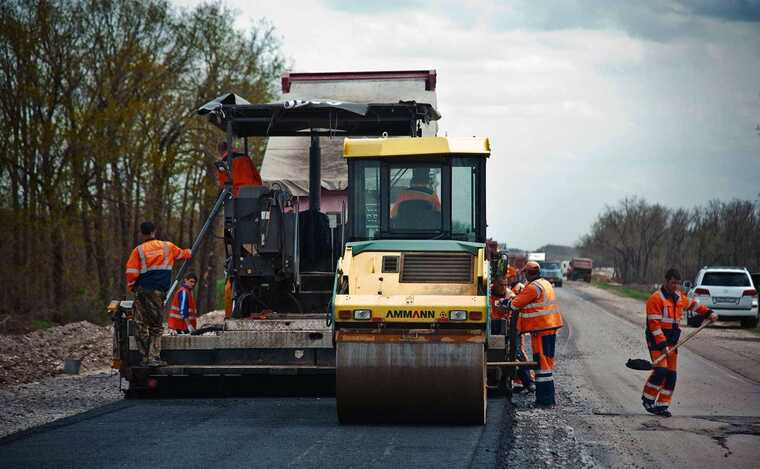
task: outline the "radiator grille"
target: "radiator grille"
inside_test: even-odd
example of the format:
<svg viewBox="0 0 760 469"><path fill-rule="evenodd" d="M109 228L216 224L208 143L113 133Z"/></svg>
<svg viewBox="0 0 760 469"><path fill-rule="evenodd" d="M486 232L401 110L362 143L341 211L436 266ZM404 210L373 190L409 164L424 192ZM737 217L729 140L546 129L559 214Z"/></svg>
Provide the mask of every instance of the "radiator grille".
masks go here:
<svg viewBox="0 0 760 469"><path fill-rule="evenodd" d="M402 270L399 282L416 283L471 283L473 274L473 256L467 253L403 253L402 258Z"/></svg>
<svg viewBox="0 0 760 469"><path fill-rule="evenodd" d="M399 256L382 256L382 273L399 273Z"/></svg>

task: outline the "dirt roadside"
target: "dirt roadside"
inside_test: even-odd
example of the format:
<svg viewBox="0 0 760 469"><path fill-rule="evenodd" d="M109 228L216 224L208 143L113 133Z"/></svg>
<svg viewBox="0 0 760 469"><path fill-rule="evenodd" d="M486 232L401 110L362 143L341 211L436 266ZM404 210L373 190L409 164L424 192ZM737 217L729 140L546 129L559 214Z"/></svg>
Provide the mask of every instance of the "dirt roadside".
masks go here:
<svg viewBox="0 0 760 469"><path fill-rule="evenodd" d="M0 437L65 417L73 415L122 399L120 385L126 388L127 382L121 382L118 373L110 369L112 354L112 328L83 321L36 331L21 335L0 335ZM63 375L63 365L66 358L82 359L79 375ZM214 311L199 318L199 325L223 322L224 311Z"/></svg>
<svg viewBox="0 0 760 469"><path fill-rule="evenodd" d="M760 336L747 330L740 328L738 322L719 322L706 328L691 340L684 348L705 358L715 362L754 382L760 383ZM583 282L569 282L582 298L593 302L614 314L626 320L642 327L642 342L645 323L644 302L634 299L621 297L607 291L589 285ZM681 325L683 336L694 329L687 326L684 318Z"/></svg>

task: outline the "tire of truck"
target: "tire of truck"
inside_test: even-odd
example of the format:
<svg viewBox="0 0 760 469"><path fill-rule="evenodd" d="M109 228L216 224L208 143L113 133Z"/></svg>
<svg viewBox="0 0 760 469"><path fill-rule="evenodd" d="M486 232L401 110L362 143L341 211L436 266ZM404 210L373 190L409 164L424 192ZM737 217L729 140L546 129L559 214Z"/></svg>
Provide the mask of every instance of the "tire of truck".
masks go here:
<svg viewBox="0 0 760 469"><path fill-rule="evenodd" d="M590 283L591 281L591 277L592 276L588 275L584 277L584 281L587 283Z"/></svg>
<svg viewBox="0 0 760 469"><path fill-rule="evenodd" d="M702 323L704 319L701 315L692 314L687 316L687 324L689 327L693 327L697 328L697 327L701 326Z"/></svg>
<svg viewBox="0 0 760 469"><path fill-rule="evenodd" d="M560 288L563 286L563 282L561 281L560 281L556 283L556 285L559 289Z"/></svg>
<svg viewBox="0 0 760 469"><path fill-rule="evenodd" d="M753 318L749 317L751 318L742 318L741 321L741 327L744 328L753 328L757 327L759 320L758 316Z"/></svg>

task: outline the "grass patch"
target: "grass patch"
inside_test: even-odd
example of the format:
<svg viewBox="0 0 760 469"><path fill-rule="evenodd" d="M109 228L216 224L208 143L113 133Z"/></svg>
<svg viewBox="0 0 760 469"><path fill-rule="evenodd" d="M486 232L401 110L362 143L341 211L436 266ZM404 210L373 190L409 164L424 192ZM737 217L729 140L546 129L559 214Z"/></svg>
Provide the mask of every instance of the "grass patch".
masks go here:
<svg viewBox="0 0 760 469"><path fill-rule="evenodd" d="M221 279L217 279L215 283L215 294L214 305L215 305L214 309L224 309L224 290L226 282L225 277Z"/></svg>
<svg viewBox="0 0 760 469"><path fill-rule="evenodd" d="M630 298L642 301L646 301L651 296L651 292L649 292L639 289L627 286L607 283L608 282L596 282L596 281L591 284L598 288L609 291L619 296Z"/></svg>
<svg viewBox="0 0 760 469"><path fill-rule="evenodd" d="M33 330L42 330L47 329L54 326L56 324L51 321L42 319L33 319L31 322L31 326Z"/></svg>

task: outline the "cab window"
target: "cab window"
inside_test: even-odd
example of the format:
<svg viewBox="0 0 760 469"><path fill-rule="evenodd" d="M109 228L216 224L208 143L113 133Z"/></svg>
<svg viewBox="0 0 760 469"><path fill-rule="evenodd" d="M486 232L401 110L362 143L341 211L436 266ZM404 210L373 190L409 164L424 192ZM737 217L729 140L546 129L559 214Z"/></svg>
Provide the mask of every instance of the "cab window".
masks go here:
<svg viewBox="0 0 760 469"><path fill-rule="evenodd" d="M453 162L451 178L451 220L452 238L470 241L475 241L477 234L476 224L475 220L477 207L476 203L477 199L476 193L477 183L477 169L474 163L458 159Z"/></svg>
<svg viewBox="0 0 760 469"><path fill-rule="evenodd" d="M389 217L391 230L410 231L440 231L442 227L441 192L441 166L431 166L391 165L389 173L390 186L389 197L390 203L389 208L390 212Z"/></svg>

